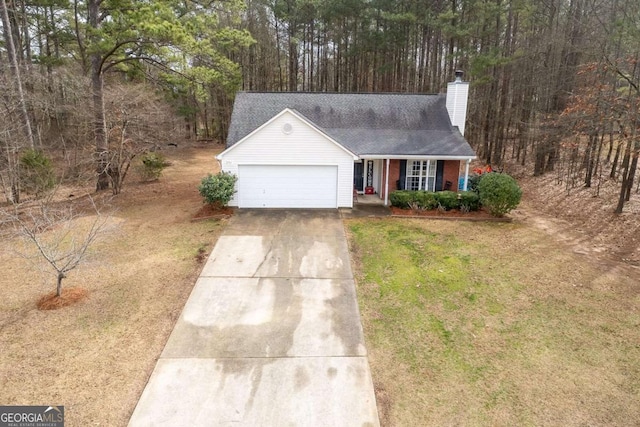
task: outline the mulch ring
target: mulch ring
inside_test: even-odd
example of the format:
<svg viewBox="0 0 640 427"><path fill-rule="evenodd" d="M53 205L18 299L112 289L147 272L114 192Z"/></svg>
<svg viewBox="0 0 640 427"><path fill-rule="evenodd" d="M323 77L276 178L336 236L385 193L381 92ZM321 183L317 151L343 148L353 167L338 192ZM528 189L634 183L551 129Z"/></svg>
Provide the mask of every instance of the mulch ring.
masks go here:
<svg viewBox="0 0 640 427"><path fill-rule="evenodd" d="M512 219L508 217L494 217L488 212L482 209L477 211L461 212L457 210L443 211L437 209L429 210L421 210L403 209L395 207L391 207L392 217L426 218L431 219L452 220L475 221L504 222L512 222Z"/></svg>
<svg viewBox="0 0 640 427"><path fill-rule="evenodd" d="M70 287L68 288L62 288L60 297L56 296L56 291L51 292L41 297L36 304L39 310L56 310L76 303L88 297L88 292L86 289L77 287Z"/></svg>
<svg viewBox="0 0 640 427"><path fill-rule="evenodd" d="M196 213L192 218L192 221L195 221L211 219L217 219L228 218L234 214L234 209L229 207L220 207L209 204L204 204Z"/></svg>

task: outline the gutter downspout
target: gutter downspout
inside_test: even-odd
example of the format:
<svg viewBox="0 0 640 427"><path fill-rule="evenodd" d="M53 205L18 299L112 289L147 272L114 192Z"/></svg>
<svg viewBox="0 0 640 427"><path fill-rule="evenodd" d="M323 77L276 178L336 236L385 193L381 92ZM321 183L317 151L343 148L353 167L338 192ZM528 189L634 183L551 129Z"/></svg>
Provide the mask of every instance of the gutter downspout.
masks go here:
<svg viewBox="0 0 640 427"><path fill-rule="evenodd" d="M469 158L466 162L465 169L465 176L464 180L463 191L467 191L468 189L469 170L469 168L471 160Z"/></svg>
<svg viewBox="0 0 640 427"><path fill-rule="evenodd" d="M388 206L389 194L389 173L390 159L386 159L386 163L385 184L385 195L384 206Z"/></svg>

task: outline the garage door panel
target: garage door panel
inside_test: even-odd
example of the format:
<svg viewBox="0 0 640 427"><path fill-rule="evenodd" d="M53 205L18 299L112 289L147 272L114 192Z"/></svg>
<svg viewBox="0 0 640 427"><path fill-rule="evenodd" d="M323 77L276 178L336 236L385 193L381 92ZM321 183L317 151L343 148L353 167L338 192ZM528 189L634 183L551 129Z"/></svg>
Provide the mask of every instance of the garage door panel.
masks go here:
<svg viewBox="0 0 640 427"><path fill-rule="evenodd" d="M240 165L238 171L238 198L240 207L251 208L337 208L337 166L299 165Z"/></svg>

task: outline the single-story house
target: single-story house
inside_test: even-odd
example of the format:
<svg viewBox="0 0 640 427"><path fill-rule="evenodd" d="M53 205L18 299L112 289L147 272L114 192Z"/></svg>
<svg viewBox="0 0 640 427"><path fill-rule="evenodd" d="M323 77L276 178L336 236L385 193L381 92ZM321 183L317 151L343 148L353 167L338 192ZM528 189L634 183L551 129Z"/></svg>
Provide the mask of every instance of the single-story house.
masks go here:
<svg viewBox="0 0 640 427"><path fill-rule="evenodd" d="M467 105L468 85L457 72L456 81L449 83L447 94L347 93L286 93L240 92L236 96L225 150L217 156L223 170L237 175L236 194L229 205L244 208L328 208L353 207L354 191L375 194L388 204L389 193L397 189L440 191L446 189L457 190L459 174L463 174L466 187L470 161L477 156L463 136Z"/></svg>

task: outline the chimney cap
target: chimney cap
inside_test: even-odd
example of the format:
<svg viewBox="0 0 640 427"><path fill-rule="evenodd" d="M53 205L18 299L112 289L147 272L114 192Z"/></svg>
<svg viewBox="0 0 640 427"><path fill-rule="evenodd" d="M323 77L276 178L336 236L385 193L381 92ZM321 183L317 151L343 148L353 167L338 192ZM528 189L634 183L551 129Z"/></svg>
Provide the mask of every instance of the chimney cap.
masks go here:
<svg viewBox="0 0 640 427"><path fill-rule="evenodd" d="M464 74L464 71L460 70L455 70L455 80L458 81L462 81L462 78Z"/></svg>

